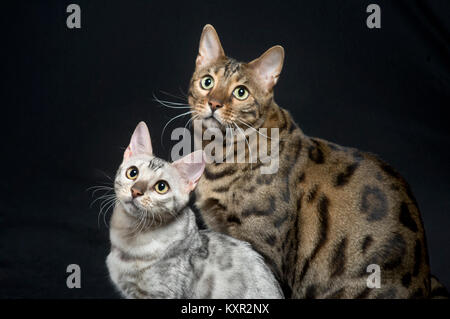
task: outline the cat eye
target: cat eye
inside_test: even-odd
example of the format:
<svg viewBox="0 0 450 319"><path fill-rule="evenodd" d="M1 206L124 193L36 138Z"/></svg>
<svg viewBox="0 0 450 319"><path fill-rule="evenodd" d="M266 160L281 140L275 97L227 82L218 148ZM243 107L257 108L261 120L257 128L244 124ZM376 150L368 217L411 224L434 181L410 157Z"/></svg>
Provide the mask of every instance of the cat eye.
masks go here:
<svg viewBox="0 0 450 319"><path fill-rule="evenodd" d="M210 76L205 76L201 81L201 87L206 90L209 90L213 88L214 84L214 79Z"/></svg>
<svg viewBox="0 0 450 319"><path fill-rule="evenodd" d="M156 183L154 187L155 191L160 194L164 194L168 192L169 190L169 186L167 182L161 180Z"/></svg>
<svg viewBox="0 0 450 319"><path fill-rule="evenodd" d="M138 176L139 172L137 167L133 166L129 168L128 168L126 172L126 177L131 180L135 180Z"/></svg>
<svg viewBox="0 0 450 319"><path fill-rule="evenodd" d="M247 89L243 86L237 86L233 92L234 97L235 97L239 100L246 100L249 95L249 93Z"/></svg>

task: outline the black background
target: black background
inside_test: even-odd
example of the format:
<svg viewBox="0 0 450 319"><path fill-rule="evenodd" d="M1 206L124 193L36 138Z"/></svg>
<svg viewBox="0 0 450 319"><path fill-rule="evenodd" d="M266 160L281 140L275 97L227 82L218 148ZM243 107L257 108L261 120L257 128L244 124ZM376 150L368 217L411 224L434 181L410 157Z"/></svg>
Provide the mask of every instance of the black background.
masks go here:
<svg viewBox="0 0 450 319"><path fill-rule="evenodd" d="M227 55L249 62L277 43L285 47L286 53L285 65L275 94L279 105L289 110L305 133L375 153L398 169L410 183L420 205L427 233L432 270L446 285L450 286L449 216L450 150L448 119L450 68L449 39L449 2L445 0L421 1L316 1L281 1L259 2L167 1L36 1L2 4L2 113L2 177L0 183L0 297L15 298L117 297L108 279L104 261L109 249L108 230L101 219L97 224L99 206L88 207L93 198L86 188L110 182L103 174L113 176L137 121L145 120L150 128L155 153L168 160L171 130L186 123L187 117L173 122L164 137L165 149L160 142L161 129L168 120L181 112L158 106L152 99L153 93L167 99L160 91L181 95L187 88L193 69L202 27L207 23L215 25ZM379 4L382 11L382 29L368 29L366 25L366 6L371 3ZM66 288L66 266L73 263L79 264L82 272L82 289ZM73 2L80 4L82 29L66 28L66 6Z"/></svg>

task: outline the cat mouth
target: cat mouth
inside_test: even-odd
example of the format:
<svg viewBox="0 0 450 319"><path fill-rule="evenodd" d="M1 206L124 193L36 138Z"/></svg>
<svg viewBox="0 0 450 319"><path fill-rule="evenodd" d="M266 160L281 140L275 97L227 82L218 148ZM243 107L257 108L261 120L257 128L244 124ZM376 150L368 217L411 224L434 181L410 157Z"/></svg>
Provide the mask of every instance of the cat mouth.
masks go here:
<svg viewBox="0 0 450 319"><path fill-rule="evenodd" d="M212 120L220 124L222 124L214 115L210 115L210 116L205 118L205 120L211 119Z"/></svg>
<svg viewBox="0 0 450 319"><path fill-rule="evenodd" d="M217 127L221 128L224 127L224 124L218 119L213 115L211 115L209 116L204 118L203 120L205 127Z"/></svg>
<svg viewBox="0 0 450 319"><path fill-rule="evenodd" d="M130 200L125 202L125 204L130 205L134 210L139 211L143 209L143 207L142 207L136 203L133 199Z"/></svg>

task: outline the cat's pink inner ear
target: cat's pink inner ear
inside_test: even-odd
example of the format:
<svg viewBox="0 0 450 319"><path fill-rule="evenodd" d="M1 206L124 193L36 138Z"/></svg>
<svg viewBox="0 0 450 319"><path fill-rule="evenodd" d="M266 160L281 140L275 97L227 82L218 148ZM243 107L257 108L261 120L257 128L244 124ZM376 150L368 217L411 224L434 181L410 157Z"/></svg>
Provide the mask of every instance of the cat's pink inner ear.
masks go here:
<svg viewBox="0 0 450 319"><path fill-rule="evenodd" d="M201 150L191 153L171 164L177 169L181 176L185 181L187 185L188 193L194 190L199 180L203 173L205 166L204 152Z"/></svg>
<svg viewBox="0 0 450 319"><path fill-rule="evenodd" d="M153 154L151 140L149 131L147 126L144 122L140 122L135 129L133 134L129 145L124 153L124 160L129 159L130 157L142 154L151 155Z"/></svg>
<svg viewBox="0 0 450 319"><path fill-rule="evenodd" d="M128 146L125 151L123 157L123 159L124 161L129 159L132 155L131 151L130 146Z"/></svg>
<svg viewBox="0 0 450 319"><path fill-rule="evenodd" d="M197 57L196 62L197 67L203 67L215 62L220 58L225 56L225 54L221 44L217 33L213 26L207 23L204 28L201 36L199 48L199 52Z"/></svg>
<svg viewBox="0 0 450 319"><path fill-rule="evenodd" d="M255 76L262 85L266 91L270 91L277 82L281 72L283 64L284 58L284 48L278 45L273 47L268 50L261 56L248 64L249 67L253 72Z"/></svg>

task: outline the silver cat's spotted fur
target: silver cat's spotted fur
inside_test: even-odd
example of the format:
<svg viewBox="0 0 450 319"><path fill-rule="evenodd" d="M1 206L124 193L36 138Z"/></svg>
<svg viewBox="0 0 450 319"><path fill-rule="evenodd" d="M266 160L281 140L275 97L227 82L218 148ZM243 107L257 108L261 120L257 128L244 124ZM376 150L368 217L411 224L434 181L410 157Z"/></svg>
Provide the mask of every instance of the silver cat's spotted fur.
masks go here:
<svg viewBox="0 0 450 319"><path fill-rule="evenodd" d="M115 179L115 191L118 200L112 217L110 230L111 250L106 262L112 281L123 296L127 298L283 298L281 290L273 275L260 256L245 242L211 231L198 231L194 214L188 206L189 194L195 187L202 174L205 165L202 151L193 153L171 164L153 156L149 132L145 124L141 121L135 130Z"/></svg>

